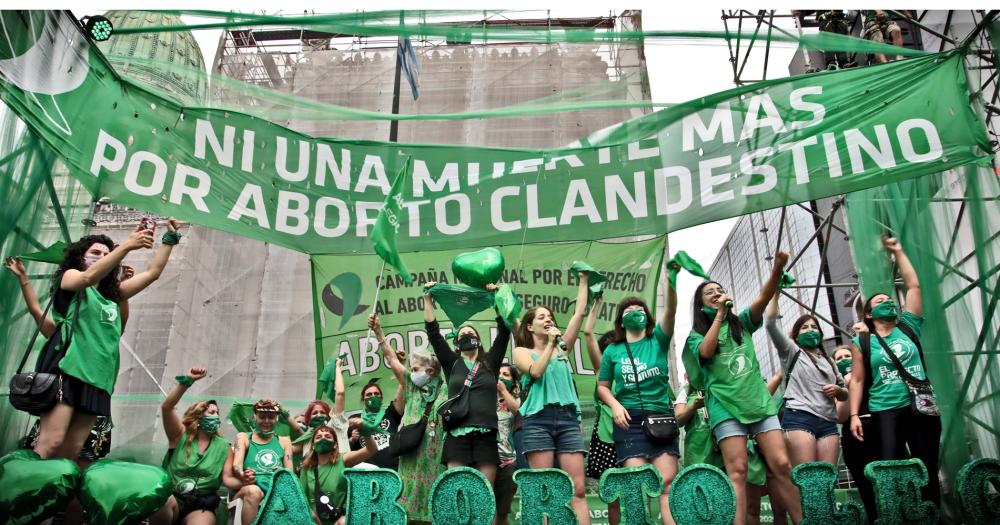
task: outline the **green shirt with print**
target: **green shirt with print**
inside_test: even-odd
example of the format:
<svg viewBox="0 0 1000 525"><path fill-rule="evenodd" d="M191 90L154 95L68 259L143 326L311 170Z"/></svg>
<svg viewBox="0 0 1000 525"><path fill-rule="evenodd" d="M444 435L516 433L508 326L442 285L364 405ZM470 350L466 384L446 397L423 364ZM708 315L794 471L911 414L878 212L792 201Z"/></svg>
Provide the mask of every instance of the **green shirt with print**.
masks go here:
<svg viewBox="0 0 1000 525"><path fill-rule="evenodd" d="M671 411L667 353L669 346L669 338L657 324L653 331L653 337L646 337L639 341L629 343L634 361L630 358L624 342L609 345L603 353L599 376L600 381L613 381L613 393L618 402L627 409L637 410L641 409L658 413L665 413Z"/></svg>
<svg viewBox="0 0 1000 525"><path fill-rule="evenodd" d="M898 368L885 351L877 337L872 335L870 339L871 345L871 352L867 369L872 375L872 384L869 394L869 411L874 412L903 408L910 405L909 391L899 373ZM926 374L916 344L896 326L889 334L882 338L906 368L909 374L919 379L926 379ZM923 318L904 310L901 317L900 322L907 325L919 339L921 333ZM854 337L854 344L861 348L859 337Z"/></svg>
<svg viewBox="0 0 1000 525"><path fill-rule="evenodd" d="M706 405L712 427L727 420L735 419L744 424L751 424L777 414L777 407L763 382L751 335L762 326L762 320L755 323L751 320L750 308L746 308L737 315L743 329L741 345L737 343L731 336L728 322L721 324L718 339L718 349L711 359L700 359L707 392ZM698 354L698 347L705 337L692 330L686 341L686 351Z"/></svg>

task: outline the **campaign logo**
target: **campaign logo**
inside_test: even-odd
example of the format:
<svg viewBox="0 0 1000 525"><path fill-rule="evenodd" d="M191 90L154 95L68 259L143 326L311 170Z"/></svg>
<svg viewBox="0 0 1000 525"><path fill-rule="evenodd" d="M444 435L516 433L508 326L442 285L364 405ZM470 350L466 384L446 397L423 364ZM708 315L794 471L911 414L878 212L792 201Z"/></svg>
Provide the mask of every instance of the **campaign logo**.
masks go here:
<svg viewBox="0 0 1000 525"><path fill-rule="evenodd" d="M729 371L732 377L735 378L742 376L754 370L753 364L747 356L743 354L737 354L732 357L729 362Z"/></svg>
<svg viewBox="0 0 1000 525"><path fill-rule="evenodd" d="M324 306L332 313L341 319L338 329L342 329L351 318L366 311L370 305L360 304L363 288L361 279L357 274L350 272L345 272L333 277L323 289L321 296Z"/></svg>
<svg viewBox="0 0 1000 525"><path fill-rule="evenodd" d="M279 459L277 454L273 450L267 449L263 449L258 452L255 457L256 463L265 469L270 470L278 467L279 463L278 464Z"/></svg>

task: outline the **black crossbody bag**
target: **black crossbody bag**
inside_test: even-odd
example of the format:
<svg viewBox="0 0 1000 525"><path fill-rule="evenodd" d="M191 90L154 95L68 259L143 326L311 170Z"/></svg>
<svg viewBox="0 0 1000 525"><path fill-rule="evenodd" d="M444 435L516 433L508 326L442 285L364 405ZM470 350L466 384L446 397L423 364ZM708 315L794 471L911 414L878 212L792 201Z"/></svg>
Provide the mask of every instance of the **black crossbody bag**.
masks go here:
<svg viewBox="0 0 1000 525"><path fill-rule="evenodd" d="M329 520L335 523L345 513L343 508L334 507L329 503L332 501L326 493L322 492L319 479L318 460L314 466L314 497L318 516Z"/></svg>
<svg viewBox="0 0 1000 525"><path fill-rule="evenodd" d="M431 399L427 404L420 420L411 424L401 426L390 438L390 454L394 457L398 457L409 453L418 448L424 436L434 402L437 396L435 395L435 399ZM439 388L446 386L442 384Z"/></svg>
<svg viewBox="0 0 1000 525"><path fill-rule="evenodd" d="M470 408L470 402L468 393L472 382L480 367L480 363L478 360L473 367L468 373L461 391L455 396L448 399L438 408L437 412L441 418L442 424L446 431L450 431L459 427L461 423L467 418Z"/></svg>
<svg viewBox="0 0 1000 525"><path fill-rule="evenodd" d="M54 356L45 356L46 353L64 351L71 342L82 299L77 293L74 316L69 335L65 341L61 342L62 323L56 326L55 331L44 347L35 371L23 373L24 368L47 316L55 301L57 291L53 291L52 296L25 351L17 371L10 381L9 388L9 401L16 409L36 416L49 411L62 400L62 374L49 372L56 369L56 365L52 365ZM58 364L58 358L53 362Z"/></svg>
<svg viewBox="0 0 1000 525"><path fill-rule="evenodd" d="M676 439L679 434L679 430L677 422L673 414L651 414L645 416L642 425L645 435L652 441L670 441ZM633 369L633 373L635 380L635 384L644 412L645 407L638 381L638 374L629 343L625 340L624 343Z"/></svg>
<svg viewBox="0 0 1000 525"><path fill-rule="evenodd" d="M940 417L940 411L933 394L933 390L929 380L920 380L910 374L900 360L877 332L873 332L882 347L884 352L888 355L895 365L908 390L910 398L910 407L913 414L934 417ZM926 372L926 368L924 364L922 348L910 330L900 329L918 348L918 357Z"/></svg>

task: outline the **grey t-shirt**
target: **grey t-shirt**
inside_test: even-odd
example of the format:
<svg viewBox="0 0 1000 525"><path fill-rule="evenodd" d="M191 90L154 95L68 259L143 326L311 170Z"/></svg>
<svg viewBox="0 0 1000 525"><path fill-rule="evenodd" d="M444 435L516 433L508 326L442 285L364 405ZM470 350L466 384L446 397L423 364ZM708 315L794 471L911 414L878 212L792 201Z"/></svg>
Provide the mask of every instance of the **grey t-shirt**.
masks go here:
<svg viewBox="0 0 1000 525"><path fill-rule="evenodd" d="M822 350L812 355L803 350L784 333L778 325L776 318L764 316L764 325L770 338L777 348L786 376L791 358L796 353L800 353L791 374L787 379L787 386L784 395L785 407L806 411L829 421L836 422L836 402L823 394L822 387L827 384L845 385L843 378L834 364L820 354Z"/></svg>

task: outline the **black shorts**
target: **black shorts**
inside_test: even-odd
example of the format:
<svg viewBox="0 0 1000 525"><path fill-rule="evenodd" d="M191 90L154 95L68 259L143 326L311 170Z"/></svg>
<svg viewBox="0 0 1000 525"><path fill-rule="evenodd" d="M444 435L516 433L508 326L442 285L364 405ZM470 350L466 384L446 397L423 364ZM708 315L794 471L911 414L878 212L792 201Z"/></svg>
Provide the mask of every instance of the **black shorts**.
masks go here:
<svg viewBox="0 0 1000 525"><path fill-rule="evenodd" d="M511 511L513 498L518 486L513 482L513 473L517 469L514 463L511 463L505 467L501 467L497 469L494 485L494 491L497 515L508 515Z"/></svg>
<svg viewBox="0 0 1000 525"><path fill-rule="evenodd" d="M174 495L178 505L179 512L175 523L182 523L185 517L190 514L197 511L206 511L215 514L221 502L221 498L215 494L199 496L193 495Z"/></svg>
<svg viewBox="0 0 1000 525"><path fill-rule="evenodd" d="M476 465L499 465L499 455L496 429L491 429L487 431L475 431L465 435L456 437L450 434L446 437L441 456L441 463L446 465L450 462L457 462L463 465L472 467Z"/></svg>
<svg viewBox="0 0 1000 525"><path fill-rule="evenodd" d="M614 444L601 441L599 437L598 424L595 423L591 438L589 452L587 456L586 476L593 479L599 480L606 470L617 466L617 459L616 450Z"/></svg>

